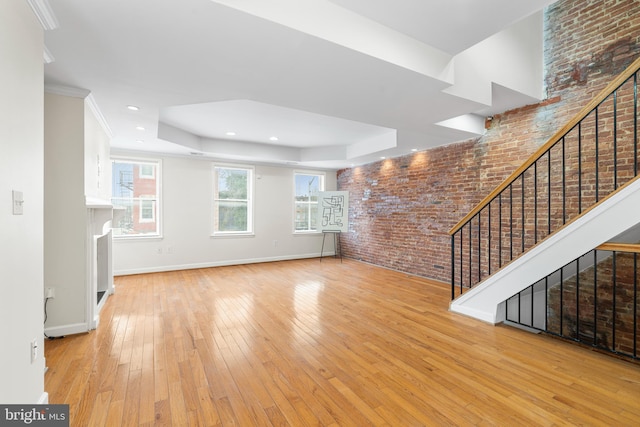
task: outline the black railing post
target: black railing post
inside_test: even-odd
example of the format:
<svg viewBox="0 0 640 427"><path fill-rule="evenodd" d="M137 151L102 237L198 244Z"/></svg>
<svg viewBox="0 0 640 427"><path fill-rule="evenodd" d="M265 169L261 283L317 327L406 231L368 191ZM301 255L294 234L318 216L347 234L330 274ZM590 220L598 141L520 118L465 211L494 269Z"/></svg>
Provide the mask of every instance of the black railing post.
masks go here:
<svg viewBox="0 0 640 427"><path fill-rule="evenodd" d="M469 246L468 244L469 252L468 266L469 272L468 271L469 278L469 287L470 289L473 285L472 278L472 264L473 266L472 259L472 222L473 218L471 218L468 223L469 233Z"/></svg>
<svg viewBox="0 0 640 427"><path fill-rule="evenodd" d="M459 231L460 237L460 292L462 295L463 289L463 279L464 275L463 270L463 229L462 227Z"/></svg>
<svg viewBox="0 0 640 427"><path fill-rule="evenodd" d="M612 255L612 279L613 283L612 288L612 345L611 350L615 352L616 350L616 299L617 277L617 252L613 250Z"/></svg>
<svg viewBox="0 0 640 427"><path fill-rule="evenodd" d="M451 235L451 300L455 300L455 233Z"/></svg>
<svg viewBox="0 0 640 427"><path fill-rule="evenodd" d="M638 323L637 325L638 314L637 310L638 306L638 302L637 293L638 283L637 264L638 254L634 252L634 272L637 272L634 275L634 285L633 308L633 314L634 312L633 319L634 317L633 334L634 339L633 342L633 353L634 357L638 357L637 349L638 333L637 335L638 329Z"/></svg>
<svg viewBox="0 0 640 427"><path fill-rule="evenodd" d="M561 161L562 175L561 173L562 181L562 225L566 224L566 158L565 137L562 137L562 157Z"/></svg>
<svg viewBox="0 0 640 427"><path fill-rule="evenodd" d="M547 175L548 184L547 182L548 188L548 215L547 219L548 221L548 225L547 236L551 234L551 204L552 200L551 185L551 169L552 171L551 164L551 149L549 149L547 153L548 153L548 177Z"/></svg>
<svg viewBox="0 0 640 427"><path fill-rule="evenodd" d="M594 250L594 275L593 280L594 286L593 284L594 300L594 309L593 314L594 324L593 331L594 341L593 346L597 346L598 342L597 329L597 324L598 320L597 313L598 304L597 287L597 268L598 270L597 258L598 250Z"/></svg>
<svg viewBox="0 0 640 427"><path fill-rule="evenodd" d="M488 244L487 242L488 252L487 256L488 258L488 275L490 276L492 273L492 269L491 248L492 241L491 224L492 224L491 219L491 208L493 200L488 204Z"/></svg>
<svg viewBox="0 0 640 427"><path fill-rule="evenodd" d="M509 215L510 235L510 261L513 260L513 186L511 183L509 186L509 207L510 211Z"/></svg>
<svg viewBox="0 0 640 427"><path fill-rule="evenodd" d="M521 248L521 255L525 250L525 172L523 171L521 178L521 219L522 223Z"/></svg>
<svg viewBox="0 0 640 427"><path fill-rule="evenodd" d="M581 121L578 125L578 209L578 213L581 214L582 212L582 124Z"/></svg>
<svg viewBox="0 0 640 427"><path fill-rule="evenodd" d="M598 108L596 106L595 113L595 198L596 204L599 200L599 142L598 121L599 116L598 112Z"/></svg>
<svg viewBox="0 0 640 427"><path fill-rule="evenodd" d="M580 341L580 257L576 261L576 338Z"/></svg>
<svg viewBox="0 0 640 427"><path fill-rule="evenodd" d="M481 232L482 228L481 221L481 215L482 211L481 211L477 213L478 219L478 284L482 279L482 272L481 274L482 266L481 247L482 241Z"/></svg>
<svg viewBox="0 0 640 427"><path fill-rule="evenodd" d="M617 181L617 89L613 94L613 110L614 108L613 115L614 119L613 120L613 157L614 179L614 184L613 186L614 190L618 188Z"/></svg>
<svg viewBox="0 0 640 427"><path fill-rule="evenodd" d="M564 313L564 305L563 301L564 297L564 267L561 267L559 271L560 271L560 334L563 335L564 331L563 325Z"/></svg>
<svg viewBox="0 0 640 427"><path fill-rule="evenodd" d="M634 177L638 175L638 120L637 122L638 116L638 108L637 85L637 72L634 75L634 109L633 107L634 113Z"/></svg>
<svg viewBox="0 0 640 427"><path fill-rule="evenodd" d="M499 258L498 267L501 268L502 266L502 238L503 240L502 231L502 193L500 193L499 196L499 220L498 218L499 224Z"/></svg>
<svg viewBox="0 0 640 427"><path fill-rule="evenodd" d="M545 289L544 293L545 297L545 308L548 307L548 280L549 276L545 276ZM548 332L548 310L545 310L545 319L544 328L545 332Z"/></svg>
<svg viewBox="0 0 640 427"><path fill-rule="evenodd" d="M534 246L538 241L538 188L537 182L538 178L537 169L538 162L537 164L537 160L534 164Z"/></svg>
<svg viewBox="0 0 640 427"><path fill-rule="evenodd" d="M534 313L535 315L534 306L534 305L535 285L535 284L531 286L531 291L530 295L531 299L531 309L530 326L533 327L534 327Z"/></svg>

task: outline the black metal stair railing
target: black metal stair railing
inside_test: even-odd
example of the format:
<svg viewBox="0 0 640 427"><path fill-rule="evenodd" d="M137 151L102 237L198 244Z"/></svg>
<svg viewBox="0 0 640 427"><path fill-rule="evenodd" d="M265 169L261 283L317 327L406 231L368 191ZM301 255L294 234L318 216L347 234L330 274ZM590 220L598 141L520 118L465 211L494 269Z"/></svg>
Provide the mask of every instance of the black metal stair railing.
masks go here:
<svg viewBox="0 0 640 427"><path fill-rule="evenodd" d="M639 359L638 339L640 319L638 288L640 277L638 270L638 255L640 251L640 245L627 245L605 244L575 260L512 297L506 301L506 321L520 325L616 354L634 359Z"/></svg>
<svg viewBox="0 0 640 427"><path fill-rule="evenodd" d="M483 280L592 207L638 175L638 75L640 71L640 57L619 76L507 179L450 230L451 240L451 298L455 298Z"/></svg>

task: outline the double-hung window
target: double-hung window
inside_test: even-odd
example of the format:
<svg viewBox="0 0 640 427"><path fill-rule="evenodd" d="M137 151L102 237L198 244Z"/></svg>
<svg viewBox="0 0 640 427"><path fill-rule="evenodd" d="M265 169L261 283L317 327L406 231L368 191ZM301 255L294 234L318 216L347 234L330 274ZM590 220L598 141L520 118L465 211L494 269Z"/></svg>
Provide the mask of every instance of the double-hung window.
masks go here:
<svg viewBox="0 0 640 427"><path fill-rule="evenodd" d="M253 234L253 182L254 168L249 166L214 164L213 226L213 234L215 235Z"/></svg>
<svg viewBox="0 0 640 427"><path fill-rule="evenodd" d="M294 172L294 230L296 233L311 232L315 232L317 228L318 206L319 192L324 191L325 174L321 173L299 172Z"/></svg>
<svg viewBox="0 0 640 427"><path fill-rule="evenodd" d="M160 161L113 158L112 163L112 201L115 211L113 225L114 237L151 237L160 235Z"/></svg>

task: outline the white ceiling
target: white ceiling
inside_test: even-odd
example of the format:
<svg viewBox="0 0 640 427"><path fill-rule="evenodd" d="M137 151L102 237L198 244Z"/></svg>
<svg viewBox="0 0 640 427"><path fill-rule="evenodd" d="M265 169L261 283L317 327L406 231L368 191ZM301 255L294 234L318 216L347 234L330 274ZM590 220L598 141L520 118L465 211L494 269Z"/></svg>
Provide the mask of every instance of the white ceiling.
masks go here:
<svg viewBox="0 0 640 427"><path fill-rule="evenodd" d="M49 0L29 0L52 12L55 29L45 32L45 44L52 62L45 65L45 82L49 88L71 87L89 91L112 134L112 148L117 149L228 159L292 164L322 168L341 168L463 140L483 133L484 116L536 101L542 96L541 26L540 10L552 0L447 0L185 0ZM128 104L140 107L138 112L127 109Z"/></svg>

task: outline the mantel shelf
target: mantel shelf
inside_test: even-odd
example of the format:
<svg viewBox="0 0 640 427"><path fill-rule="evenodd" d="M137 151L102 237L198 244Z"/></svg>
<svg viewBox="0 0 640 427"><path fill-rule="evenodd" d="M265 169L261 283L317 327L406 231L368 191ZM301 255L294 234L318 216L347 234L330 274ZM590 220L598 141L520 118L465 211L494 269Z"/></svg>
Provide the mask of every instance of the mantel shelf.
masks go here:
<svg viewBox="0 0 640 427"><path fill-rule="evenodd" d="M88 210L89 209L113 209L113 207L112 203L108 200L85 196L85 204Z"/></svg>

